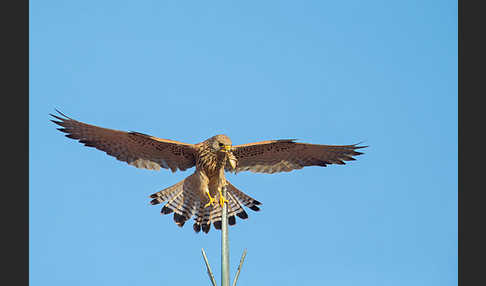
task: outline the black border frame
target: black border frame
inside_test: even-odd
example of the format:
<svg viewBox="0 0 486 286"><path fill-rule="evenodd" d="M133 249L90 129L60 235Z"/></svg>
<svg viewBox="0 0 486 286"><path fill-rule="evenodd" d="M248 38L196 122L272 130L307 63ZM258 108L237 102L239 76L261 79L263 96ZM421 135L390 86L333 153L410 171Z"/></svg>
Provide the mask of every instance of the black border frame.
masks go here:
<svg viewBox="0 0 486 286"><path fill-rule="evenodd" d="M2 179L7 179L7 185L2 184L1 197L2 204L1 211L3 226L1 234L3 246L2 251L4 264L2 274L2 281L12 281L11 284L22 285L28 285L29 281L29 191L29 60L29 0L2 2L0 22L3 29L1 41L2 53L2 68L3 72L2 85L3 90L1 103L2 129L2 160L3 166Z"/></svg>

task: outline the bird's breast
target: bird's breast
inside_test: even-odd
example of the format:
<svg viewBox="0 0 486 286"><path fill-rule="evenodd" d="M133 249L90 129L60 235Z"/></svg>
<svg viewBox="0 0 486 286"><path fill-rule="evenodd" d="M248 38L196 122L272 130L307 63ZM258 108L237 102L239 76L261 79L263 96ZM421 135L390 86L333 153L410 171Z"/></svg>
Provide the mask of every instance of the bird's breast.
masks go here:
<svg viewBox="0 0 486 286"><path fill-rule="evenodd" d="M201 152L201 153L196 163L196 167L200 170L204 172L208 177L212 177L220 175L222 171L224 177L224 167L226 163L227 159L226 153Z"/></svg>

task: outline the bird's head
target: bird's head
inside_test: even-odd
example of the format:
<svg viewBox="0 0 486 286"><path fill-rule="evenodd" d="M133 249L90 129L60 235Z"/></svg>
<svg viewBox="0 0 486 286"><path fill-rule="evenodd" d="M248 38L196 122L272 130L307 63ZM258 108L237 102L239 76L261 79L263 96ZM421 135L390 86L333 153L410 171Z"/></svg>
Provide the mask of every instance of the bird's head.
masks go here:
<svg viewBox="0 0 486 286"><path fill-rule="evenodd" d="M232 147L232 143L229 137L225 135L217 135L208 139L209 147L215 152L226 152L230 151Z"/></svg>

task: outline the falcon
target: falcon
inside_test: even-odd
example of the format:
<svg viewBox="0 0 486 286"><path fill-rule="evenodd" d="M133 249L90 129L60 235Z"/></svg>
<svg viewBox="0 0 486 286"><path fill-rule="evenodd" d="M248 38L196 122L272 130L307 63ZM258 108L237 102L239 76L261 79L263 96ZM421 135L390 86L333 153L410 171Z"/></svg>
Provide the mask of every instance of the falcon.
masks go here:
<svg viewBox="0 0 486 286"><path fill-rule="evenodd" d="M354 156L364 154L355 150L368 146L348 145L321 145L295 142L295 139L272 140L233 146L229 137L225 135L216 135L197 144L190 144L172 140L159 138L138 132L127 132L90 125L73 119L56 110L60 115L49 114L57 120L50 120L61 127L57 129L65 133L66 137L77 140L86 146L95 148L138 168L157 170L161 168L169 169L173 172L185 170L195 166L194 173L172 186L150 195L152 205L165 203L161 210L162 215L173 213L173 218L176 224L181 227L194 216L193 230L197 233L201 231L208 234L212 223L216 229L221 229L222 207L227 202L228 210L228 225L235 225L237 216L242 219L247 219L248 215L242 206L245 206L254 211L259 211L261 203L238 189L225 178L225 172L234 172L249 171L257 173L271 173L287 172L309 166L325 167L331 164L345 165L345 161L355 160ZM225 186L227 191L225 198L221 192Z"/></svg>

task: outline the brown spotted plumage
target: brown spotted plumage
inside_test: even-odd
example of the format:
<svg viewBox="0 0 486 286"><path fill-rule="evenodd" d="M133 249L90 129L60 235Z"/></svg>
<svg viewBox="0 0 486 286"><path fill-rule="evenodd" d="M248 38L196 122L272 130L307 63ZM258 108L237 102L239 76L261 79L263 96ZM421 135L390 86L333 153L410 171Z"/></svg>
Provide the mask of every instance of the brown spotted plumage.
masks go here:
<svg viewBox="0 0 486 286"><path fill-rule="evenodd" d="M94 126L74 120L58 111L60 116L52 115L56 120L50 120L62 127L57 130L66 133L66 137L75 139L89 147L94 147L118 159L136 167L157 170L161 168L169 169L173 172L195 167L195 172L177 184L150 195L152 205L166 202L161 211L162 215L173 213L173 219L178 226L182 227L189 218L194 217L193 228L195 232L201 231L208 233L212 223L216 229L221 229L222 205L226 202L228 206L228 224L233 226L236 222L235 216L247 220L248 216L243 206L258 212L261 203L236 188L225 177L225 171L234 172L246 171L266 173L286 172L308 166L326 166L330 164L345 164L344 161L355 160L352 156L361 155L356 150L367 146L347 145L321 145L302 143L297 143L292 139L264 141L255 143L233 146L230 138L225 135L217 135L197 144L189 144L167 139L163 139L136 132L126 132ZM221 196L221 191L225 187L227 191L226 199Z"/></svg>

